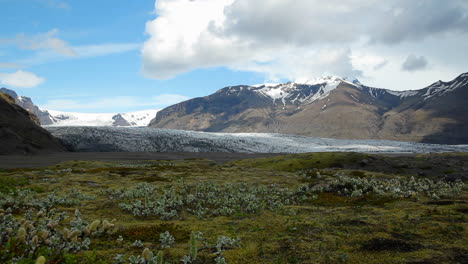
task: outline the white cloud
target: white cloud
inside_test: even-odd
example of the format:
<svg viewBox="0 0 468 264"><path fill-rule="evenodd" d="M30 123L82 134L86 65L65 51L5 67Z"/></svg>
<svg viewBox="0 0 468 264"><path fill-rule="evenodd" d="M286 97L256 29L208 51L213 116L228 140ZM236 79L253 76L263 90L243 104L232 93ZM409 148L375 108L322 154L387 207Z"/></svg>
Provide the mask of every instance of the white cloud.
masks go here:
<svg viewBox="0 0 468 264"><path fill-rule="evenodd" d="M201 68L222 66L237 70L253 71L265 74L267 79L286 78L292 80L299 78L320 76L326 74L364 76L371 78L396 62L390 59L407 55L414 42L419 46L437 40L454 43L461 38L465 44L468 39L468 5L462 0L445 1L427 0L406 1L402 0L391 0L383 2L376 0L310 0L306 1L286 0L264 1L260 0L156 0L155 5L156 18L146 23L146 31L149 36L142 49L143 73L148 77L158 79L170 79L181 73ZM466 61L458 57L459 64L466 66ZM443 49L437 48L432 52L444 53ZM400 68L398 74L405 73ZM396 51L403 52L396 55Z"/></svg>
<svg viewBox="0 0 468 264"><path fill-rule="evenodd" d="M76 52L63 40L57 37L58 33L58 29L53 29L48 32L36 35L31 37L24 34L18 34L14 41L20 48L30 50L50 50L55 52L61 55L68 56L75 56Z"/></svg>
<svg viewBox="0 0 468 264"><path fill-rule="evenodd" d="M87 111L91 110L98 111L107 111L116 107L122 108L143 107L155 108L164 107L190 99L189 97L177 94L162 94L151 98L128 96L119 96L96 99L92 100L81 99L83 100L63 99L53 99L40 106L41 109L65 111L67 110L80 111Z"/></svg>
<svg viewBox="0 0 468 264"><path fill-rule="evenodd" d="M33 73L20 70L12 73L0 73L0 83L5 84L3 85L19 88L32 88L37 86L44 82L46 80L43 78L39 77Z"/></svg>
<svg viewBox="0 0 468 264"><path fill-rule="evenodd" d="M104 56L126 52L141 49L141 43L102 43L98 44L73 46L58 37L59 29L52 29L50 31L32 36L26 35L22 33L13 38L0 39L0 44L13 44L22 49L38 51L29 57L17 61L17 64L29 66L64 60ZM6 66L13 68L19 68L17 67L13 67L14 64L4 64L0 63L0 68L7 68Z"/></svg>
<svg viewBox="0 0 468 264"><path fill-rule="evenodd" d="M142 45L138 43L103 43L105 44L87 45L73 47L76 51L78 57L82 58L104 56L112 54L121 53L125 52L139 49Z"/></svg>
<svg viewBox="0 0 468 264"><path fill-rule="evenodd" d="M141 46L141 44L135 43L106 43L102 44L74 46L73 47L76 56L64 56L64 55L49 51L41 51L30 57L19 61L18 62L23 65L36 65L45 64L51 62L67 60L74 59L78 59L94 57L105 56L122 53L134 50L138 50Z"/></svg>
<svg viewBox="0 0 468 264"><path fill-rule="evenodd" d="M453 33L458 34L468 32L468 21L466 1L462 0L441 1L439 0L415 0L411 1L403 0L394 0L390 1L386 1L388 5L386 10L379 14L384 19L379 19L375 20L374 27L371 28L371 36L373 41L391 44L397 44L403 41L415 41L442 34Z"/></svg>
<svg viewBox="0 0 468 264"><path fill-rule="evenodd" d="M294 10L286 9L282 1L274 1L277 5L262 1L220 0L213 1L207 0L196 1L177 0L173 1L156 1L156 10L158 18L147 23L147 32L151 37L144 45L142 50L143 60L143 71L146 76L158 79L165 79L173 77L180 73L202 67L225 66L241 70L250 70L265 73L272 78L298 78L325 73L335 74L358 75L358 71L354 70L349 62L350 51L346 48L326 45L319 46L312 50L303 44L315 42L309 32L293 35L289 34L300 30L290 30L302 23L304 11L300 5L290 5L286 2L286 6L297 6ZM342 35L346 32L338 31L327 35L335 42L354 37ZM262 11L269 10L275 13L253 14L250 10ZM314 26L317 34L324 33L323 26ZM239 24L242 19L241 14L246 19L245 26ZM272 6L255 8L266 4ZM283 38L288 40L282 42L277 38ZM262 23L263 19L269 18L267 22ZM278 22L283 16L289 16ZM336 33L342 37L334 37ZM259 27L252 26L261 23ZM301 10L301 14L294 13ZM344 7L342 12L347 12Z"/></svg>

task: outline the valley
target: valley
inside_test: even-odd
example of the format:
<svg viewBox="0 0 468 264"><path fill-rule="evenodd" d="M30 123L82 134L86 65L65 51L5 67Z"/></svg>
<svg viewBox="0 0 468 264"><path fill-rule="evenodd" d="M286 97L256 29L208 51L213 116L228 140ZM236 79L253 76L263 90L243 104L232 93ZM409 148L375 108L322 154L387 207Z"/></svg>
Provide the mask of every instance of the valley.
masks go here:
<svg viewBox="0 0 468 264"><path fill-rule="evenodd" d="M468 264L468 52L468 1L336 0L146 0L142 1L0 0L1 19L0 50L0 264Z"/></svg>

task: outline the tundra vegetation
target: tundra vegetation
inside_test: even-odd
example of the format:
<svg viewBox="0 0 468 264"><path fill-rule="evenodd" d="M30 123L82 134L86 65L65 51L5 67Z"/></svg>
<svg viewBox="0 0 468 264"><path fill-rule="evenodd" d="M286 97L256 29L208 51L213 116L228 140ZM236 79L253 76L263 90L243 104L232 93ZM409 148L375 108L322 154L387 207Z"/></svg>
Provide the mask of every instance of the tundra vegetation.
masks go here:
<svg viewBox="0 0 468 264"><path fill-rule="evenodd" d="M208 160L192 159L173 161L130 161L126 162L70 161L45 168L17 169L0 170L0 263L130 263L134 264L193 263L454 263L468 263L468 225L466 215L468 211L468 190L466 186L468 159L467 154L439 154L396 157L351 153L315 153L236 161L222 164Z"/></svg>

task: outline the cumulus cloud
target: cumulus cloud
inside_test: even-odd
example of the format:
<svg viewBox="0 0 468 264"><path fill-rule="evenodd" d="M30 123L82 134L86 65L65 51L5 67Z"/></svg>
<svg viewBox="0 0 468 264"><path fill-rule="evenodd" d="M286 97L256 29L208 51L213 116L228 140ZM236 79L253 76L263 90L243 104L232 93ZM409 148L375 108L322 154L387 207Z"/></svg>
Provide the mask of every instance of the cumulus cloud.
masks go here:
<svg viewBox="0 0 468 264"><path fill-rule="evenodd" d="M423 56L419 56L419 57L412 54L408 56L402 65L402 70L410 72L412 72L425 69L428 65L428 63L427 59Z"/></svg>
<svg viewBox="0 0 468 264"><path fill-rule="evenodd" d="M379 70L383 68L388 64L388 60L386 60L382 61L382 62L375 65L374 65L373 69L375 70Z"/></svg>
<svg viewBox="0 0 468 264"><path fill-rule="evenodd" d="M456 32L468 32L468 19L467 6L464 0L441 1L437 0L416 0L412 1L402 0L390 1L389 8L381 14L381 19L376 21L375 26L372 30L371 35L373 41L391 44L396 44L406 40L418 40L441 33Z"/></svg>
<svg viewBox="0 0 468 264"><path fill-rule="evenodd" d="M166 79L174 77L178 74L199 68L223 66L238 70L256 71L264 74L269 78L284 78L293 79L328 74L358 76L362 73L353 64L353 47L357 45L393 45L422 40L442 34L464 34L468 32L468 5L462 0L440 2L435 0L417 0L413 1L391 0L383 2L376 0L310 0L306 1L284 0L267 1L259 0L156 0L155 5L156 18L146 23L146 32L149 36L142 49L142 71L148 77L158 79ZM372 66L374 71L381 69L389 63L384 60Z"/></svg>
<svg viewBox="0 0 468 264"><path fill-rule="evenodd" d="M388 59L368 52L364 53L360 52L355 52L352 57L352 63L354 67L361 69L371 70L376 71L380 70L385 67L389 63Z"/></svg>
<svg viewBox="0 0 468 264"><path fill-rule="evenodd" d="M33 73L25 71L20 70L12 73L0 73L0 83L5 85L8 86L19 88L32 88L37 86L44 82L46 80L43 78L39 77Z"/></svg>
<svg viewBox="0 0 468 264"><path fill-rule="evenodd" d="M291 4L291 1L276 1L266 3L262 1L224 0L201 0L195 1L179 0L169 1L156 1L156 11L158 18L147 23L146 30L150 38L144 45L142 51L144 74L149 77L159 79L171 78L180 73L202 67L225 66L235 69L256 71L268 74L269 76L298 78L311 74L315 75L325 72L335 73L354 74L359 73L352 69L348 56L350 52L347 48L322 46L312 50L306 45L312 43L323 43L317 36L326 34L331 42L338 42L347 39L354 39L352 32L337 26L335 32L325 32L322 26L314 25L315 32L295 30L293 28L305 29L312 26L313 21L303 26L304 19L294 12L300 12L305 16L302 4ZM313 4L307 3L306 9L311 10ZM285 5L296 7L292 10L285 9ZM345 58L344 62L338 62L336 57ZM325 63L321 70L316 66L320 63ZM255 10L264 14L253 14L250 10ZM309 71L305 68L297 64L307 64ZM346 13L347 5L339 12ZM334 67L333 61L340 63ZM283 71L288 68L288 74ZM321 12L314 11L317 15ZM331 55L328 59L326 54ZM350 1L356 3L360 1ZM338 23L338 19L333 22Z"/></svg>

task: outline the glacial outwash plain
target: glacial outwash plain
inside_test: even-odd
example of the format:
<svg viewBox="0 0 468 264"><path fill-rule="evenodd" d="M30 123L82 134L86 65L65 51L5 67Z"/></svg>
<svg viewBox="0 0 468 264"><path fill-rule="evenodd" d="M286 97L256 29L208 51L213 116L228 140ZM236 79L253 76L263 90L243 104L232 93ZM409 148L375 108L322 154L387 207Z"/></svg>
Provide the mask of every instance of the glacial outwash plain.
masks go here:
<svg viewBox="0 0 468 264"><path fill-rule="evenodd" d="M247 132L241 133L194 131L128 125L125 117L149 124L149 113L111 115L106 120L119 120L119 126L88 113L82 122L79 114L51 116L52 120L67 120L75 126L57 125L40 126L40 118L9 93L0 93L1 154L0 159L0 263L129 263L133 264L194 263L468 263L468 188L468 145L457 135L457 145L375 139L351 139L315 137L293 134ZM459 123L457 133L464 130L463 123ZM452 136L442 132L438 139ZM95 119L96 125L88 126ZM43 116L49 113L41 110Z"/></svg>

